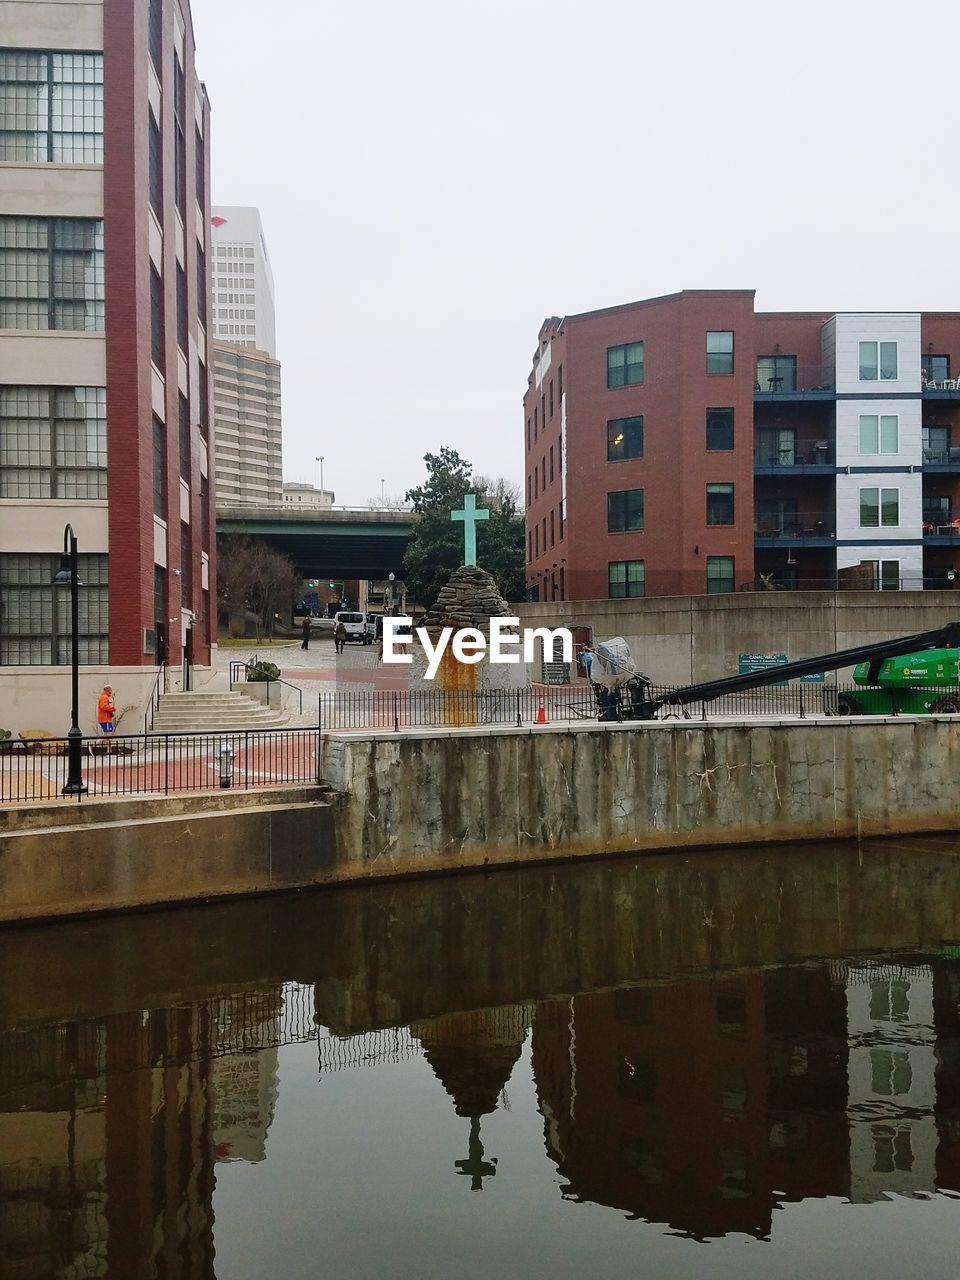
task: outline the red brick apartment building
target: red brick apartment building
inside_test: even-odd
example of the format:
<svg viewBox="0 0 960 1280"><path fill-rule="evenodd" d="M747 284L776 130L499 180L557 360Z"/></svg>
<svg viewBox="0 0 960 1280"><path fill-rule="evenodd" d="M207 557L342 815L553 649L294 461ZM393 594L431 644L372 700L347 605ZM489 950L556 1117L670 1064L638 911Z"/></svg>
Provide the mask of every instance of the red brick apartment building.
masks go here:
<svg viewBox="0 0 960 1280"><path fill-rule="evenodd" d="M960 556L960 313L756 313L753 290L690 291L543 322L524 400L528 598L560 600L699 594L760 587L823 588L847 581L872 581L883 590L947 585Z"/></svg>
<svg viewBox="0 0 960 1280"><path fill-rule="evenodd" d="M94 691L109 678L120 705L142 706L151 693L160 659L179 669L186 649L199 667L208 664L216 626L209 320L209 104L195 64L189 0L35 0L27 5L0 0L0 684L3 725L67 725L70 651L68 594L51 586L67 522L80 539L82 726L88 729Z"/></svg>

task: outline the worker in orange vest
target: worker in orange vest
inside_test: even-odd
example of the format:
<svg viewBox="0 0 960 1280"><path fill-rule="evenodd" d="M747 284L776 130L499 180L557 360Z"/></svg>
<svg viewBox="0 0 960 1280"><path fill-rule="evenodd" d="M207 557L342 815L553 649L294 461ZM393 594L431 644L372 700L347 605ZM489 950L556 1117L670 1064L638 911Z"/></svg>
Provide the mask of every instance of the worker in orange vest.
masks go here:
<svg viewBox="0 0 960 1280"><path fill-rule="evenodd" d="M98 699L97 714L98 725L101 734L113 734L115 727L116 708L111 685L105 685Z"/></svg>

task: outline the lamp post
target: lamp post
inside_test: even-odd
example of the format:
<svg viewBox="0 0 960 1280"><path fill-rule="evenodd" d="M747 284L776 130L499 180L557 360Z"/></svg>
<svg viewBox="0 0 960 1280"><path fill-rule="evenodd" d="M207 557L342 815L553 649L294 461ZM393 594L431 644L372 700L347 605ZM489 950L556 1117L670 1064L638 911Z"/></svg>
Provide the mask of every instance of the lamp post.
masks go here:
<svg viewBox="0 0 960 1280"><path fill-rule="evenodd" d="M393 585L395 581L395 573L391 571L389 574L389 584L387 591L387 613L392 615L393 609Z"/></svg>
<svg viewBox="0 0 960 1280"><path fill-rule="evenodd" d="M71 525L67 524L64 531L64 549L60 561L60 567L53 580L53 585L59 587L69 586L71 611L71 725L68 735L68 778L62 790L63 795L85 795L88 790L82 775L82 731L79 725L79 589L80 585L79 572L78 542Z"/></svg>

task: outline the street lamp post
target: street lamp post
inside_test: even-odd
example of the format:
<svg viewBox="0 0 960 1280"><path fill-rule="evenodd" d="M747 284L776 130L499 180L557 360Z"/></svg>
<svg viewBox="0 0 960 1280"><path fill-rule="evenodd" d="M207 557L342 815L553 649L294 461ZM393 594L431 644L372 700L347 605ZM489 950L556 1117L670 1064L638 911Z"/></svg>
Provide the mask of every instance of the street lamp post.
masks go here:
<svg viewBox="0 0 960 1280"><path fill-rule="evenodd" d="M54 586L70 588L71 622L71 725L68 735L68 778L62 790L63 795L85 795L88 790L82 776L82 731L79 725L79 590L80 584L79 571L78 541L71 525L67 524L64 531L64 547L59 569L54 578Z"/></svg>

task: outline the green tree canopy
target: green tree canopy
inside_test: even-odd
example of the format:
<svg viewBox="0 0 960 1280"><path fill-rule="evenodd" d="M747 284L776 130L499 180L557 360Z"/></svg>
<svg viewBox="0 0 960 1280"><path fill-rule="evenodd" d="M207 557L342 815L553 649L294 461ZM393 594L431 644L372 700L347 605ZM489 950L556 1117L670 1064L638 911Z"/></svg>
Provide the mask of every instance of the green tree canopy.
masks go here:
<svg viewBox="0 0 960 1280"><path fill-rule="evenodd" d="M451 511L462 507L464 495L469 492L477 493L478 506L488 508L491 513L489 520L477 525L477 555L479 566L492 574L505 600L515 602L524 599L524 519L519 507L516 490L503 480L493 481L472 474L472 465L454 449L442 447L438 454L425 454L427 477L424 483L408 491L405 497L419 517L408 545L405 558L405 574L410 591L418 603L430 608L450 576L463 562L463 524L451 520Z"/></svg>

